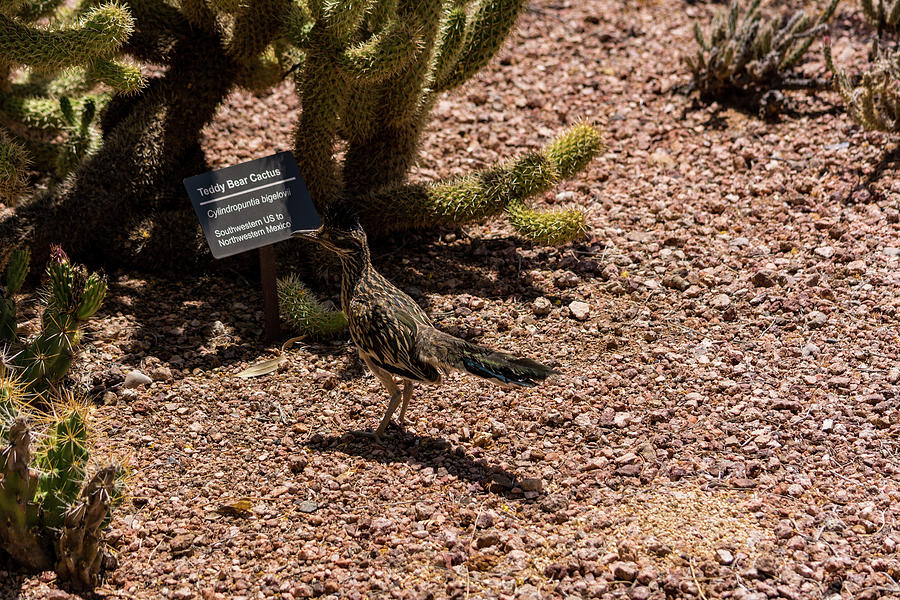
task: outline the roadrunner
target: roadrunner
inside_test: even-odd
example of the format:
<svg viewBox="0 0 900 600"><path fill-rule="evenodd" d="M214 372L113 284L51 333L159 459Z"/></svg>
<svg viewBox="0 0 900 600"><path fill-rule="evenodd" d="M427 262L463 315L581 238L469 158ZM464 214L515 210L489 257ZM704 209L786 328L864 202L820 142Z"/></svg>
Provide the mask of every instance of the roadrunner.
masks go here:
<svg viewBox="0 0 900 600"><path fill-rule="evenodd" d="M311 233L302 233L297 236L313 240L338 255L342 266L341 305L348 322L351 336L364 362L385 387L390 396L389 405L375 432L355 432L380 441L396 409L400 406L399 425L404 426L407 407L412 396L413 382L440 383L443 375L453 371L463 371L491 381L505 387L532 387L556 371L529 358L519 358L465 341L436 329L425 312L414 300L383 277L372 265L365 232L354 217L342 216L340 221L326 218L325 225ZM404 384L402 394L395 376Z"/></svg>

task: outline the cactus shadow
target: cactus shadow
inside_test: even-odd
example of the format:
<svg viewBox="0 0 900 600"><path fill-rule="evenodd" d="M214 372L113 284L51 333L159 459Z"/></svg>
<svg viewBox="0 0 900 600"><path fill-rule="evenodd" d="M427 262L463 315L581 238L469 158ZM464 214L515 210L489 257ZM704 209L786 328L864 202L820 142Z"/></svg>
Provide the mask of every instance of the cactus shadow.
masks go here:
<svg viewBox="0 0 900 600"><path fill-rule="evenodd" d="M383 464L406 463L411 462L434 469L435 473L440 468L446 469L448 475L480 485L485 492L508 497L521 497L521 493L513 493L516 483L515 475L498 466L493 466L481 459L474 459L460 446L454 447L445 439L415 434L408 430L402 430L392 427L380 443L348 432L326 436L314 436L304 443L311 451L356 456Z"/></svg>
<svg viewBox="0 0 900 600"><path fill-rule="evenodd" d="M464 293L484 298L504 299L514 297L531 300L540 296L551 297L559 291L553 288L542 288L529 280L528 273L536 269L559 268L560 254L565 251L555 248L539 249L534 253L523 252L527 243L516 237L472 238L451 244L441 243L436 234L415 236L401 248L389 246L386 241L380 241L373 250L373 262L386 277L426 308L428 304L427 293ZM398 254L408 259L408 264L400 262Z"/></svg>

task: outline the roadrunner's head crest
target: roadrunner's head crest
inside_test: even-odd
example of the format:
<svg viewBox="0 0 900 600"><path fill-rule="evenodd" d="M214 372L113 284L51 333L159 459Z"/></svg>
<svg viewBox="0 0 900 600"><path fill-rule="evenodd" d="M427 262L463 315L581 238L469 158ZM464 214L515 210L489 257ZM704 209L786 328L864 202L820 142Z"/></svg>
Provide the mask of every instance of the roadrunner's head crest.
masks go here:
<svg viewBox="0 0 900 600"><path fill-rule="evenodd" d="M318 229L312 232L297 233L297 235L314 241L336 253L342 258L353 258L362 254L367 247L366 235L355 212L340 203L333 203L324 209L321 214L323 225Z"/></svg>

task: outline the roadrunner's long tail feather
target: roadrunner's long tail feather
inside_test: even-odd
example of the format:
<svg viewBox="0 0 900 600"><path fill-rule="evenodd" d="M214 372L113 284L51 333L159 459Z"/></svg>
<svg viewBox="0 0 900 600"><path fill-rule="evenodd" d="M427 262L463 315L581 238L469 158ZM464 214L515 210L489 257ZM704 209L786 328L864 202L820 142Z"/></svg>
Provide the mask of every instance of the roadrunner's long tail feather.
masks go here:
<svg viewBox="0 0 900 600"><path fill-rule="evenodd" d="M542 380L559 372L534 360L526 358L520 358L468 342L433 328L425 328L418 333L419 359L444 371L459 370L489 380L506 387L534 387Z"/></svg>

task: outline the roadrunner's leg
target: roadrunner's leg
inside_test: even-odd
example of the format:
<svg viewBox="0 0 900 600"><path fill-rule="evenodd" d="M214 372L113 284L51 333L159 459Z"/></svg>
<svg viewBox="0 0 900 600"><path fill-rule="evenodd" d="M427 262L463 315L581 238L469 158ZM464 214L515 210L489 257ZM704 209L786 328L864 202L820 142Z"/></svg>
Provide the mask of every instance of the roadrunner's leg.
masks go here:
<svg viewBox="0 0 900 600"><path fill-rule="evenodd" d="M402 427L405 423L405 416L408 404L411 398L413 389L413 383L409 380L405 380L402 403L398 417L398 422Z"/></svg>
<svg viewBox="0 0 900 600"><path fill-rule="evenodd" d="M380 442L381 438L389 423L392 415L400 404L402 399L402 395L400 390L390 373L374 365L367 357L363 357L368 367L384 386L390 395L390 399L388 407L376 431L354 431L355 434L371 437Z"/></svg>

